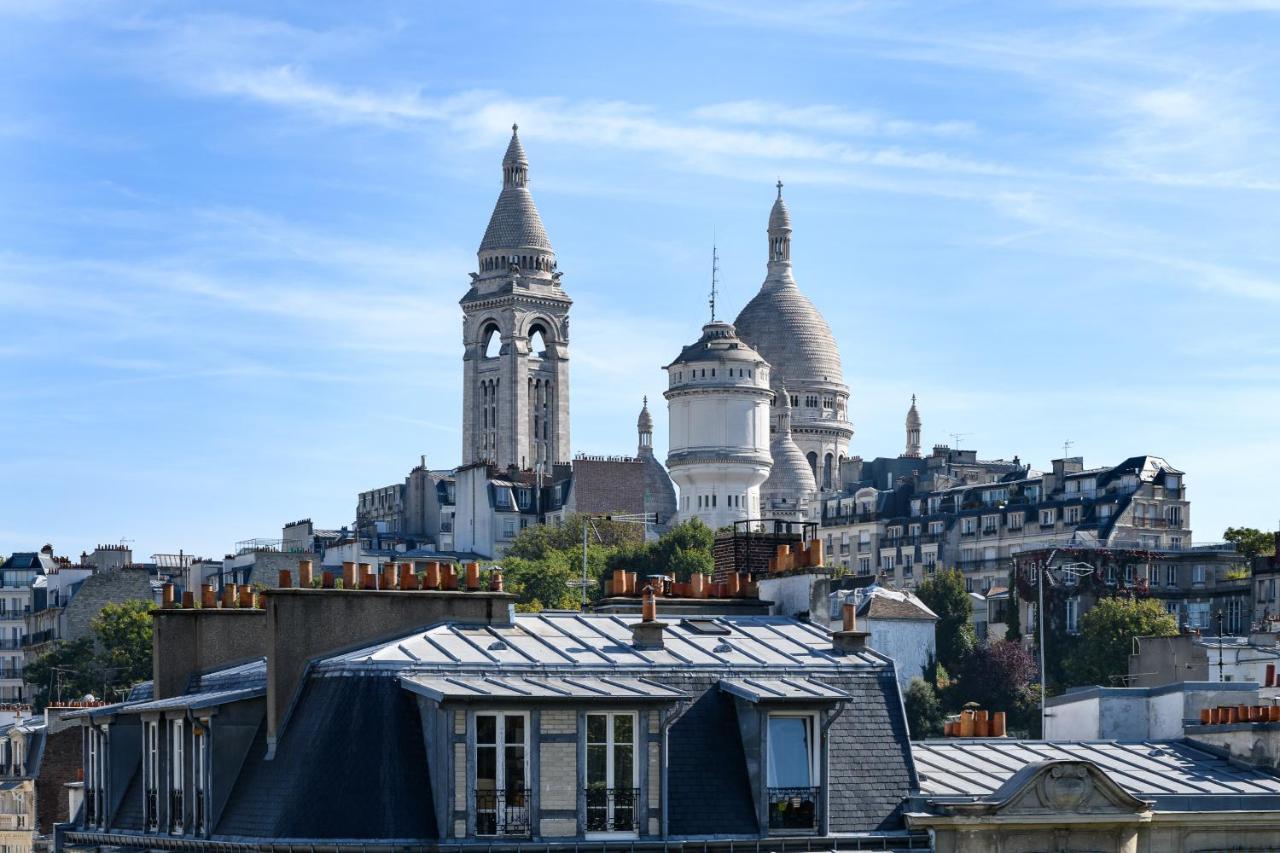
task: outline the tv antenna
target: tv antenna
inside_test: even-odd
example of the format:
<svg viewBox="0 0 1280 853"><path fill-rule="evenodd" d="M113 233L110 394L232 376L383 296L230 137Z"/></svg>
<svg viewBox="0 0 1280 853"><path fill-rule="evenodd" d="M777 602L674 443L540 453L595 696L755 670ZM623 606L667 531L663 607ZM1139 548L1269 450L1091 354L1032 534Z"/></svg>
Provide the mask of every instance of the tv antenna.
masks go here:
<svg viewBox="0 0 1280 853"><path fill-rule="evenodd" d="M972 436L974 434L956 433L950 433L949 436L952 441L952 449L959 449L960 443L961 440Z"/></svg>
<svg viewBox="0 0 1280 853"><path fill-rule="evenodd" d="M1064 458L1068 457L1070 452L1070 448L1074 445L1074 441L1068 439L1064 441L1063 446L1063 456Z"/></svg>
<svg viewBox="0 0 1280 853"><path fill-rule="evenodd" d="M714 323L716 319L716 303L718 291L718 253L715 241L715 234L713 229L713 257L711 283L711 290L709 296L709 301L711 320Z"/></svg>

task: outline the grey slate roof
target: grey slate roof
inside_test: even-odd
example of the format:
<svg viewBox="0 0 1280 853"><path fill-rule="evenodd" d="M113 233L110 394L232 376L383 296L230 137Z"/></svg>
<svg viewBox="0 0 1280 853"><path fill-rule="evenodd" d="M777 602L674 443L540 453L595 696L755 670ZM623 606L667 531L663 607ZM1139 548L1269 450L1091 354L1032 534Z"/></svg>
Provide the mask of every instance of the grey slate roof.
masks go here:
<svg viewBox="0 0 1280 853"><path fill-rule="evenodd" d="M1086 760L1098 765L1109 777L1137 799L1153 801L1157 810L1180 810L1223 807L1225 799L1239 802L1232 808L1280 808L1280 778L1266 771L1239 766L1218 752L1189 741L1089 741L1055 742L1002 739L952 739L916 742L911 745L920 780L920 794L931 799L961 799L988 796L1027 764L1053 760Z"/></svg>
<svg viewBox="0 0 1280 853"><path fill-rule="evenodd" d="M699 361L727 359L746 362L756 362L765 360L759 353L743 340L733 325L721 320L714 320L703 326L701 337L693 343L682 348L681 352L668 366Z"/></svg>
<svg viewBox="0 0 1280 853"><path fill-rule="evenodd" d="M768 279L738 315L734 323L740 337L749 344L772 366L774 375L795 392L818 383L845 383L838 348L827 321L810 300L801 292L793 279L788 276L784 279Z"/></svg>
<svg viewBox="0 0 1280 853"><path fill-rule="evenodd" d="M197 709L221 706L232 702L264 696L266 692L265 683L259 686L208 691L192 694L186 694L158 700L126 704L117 707L117 713L147 713L183 709Z"/></svg>

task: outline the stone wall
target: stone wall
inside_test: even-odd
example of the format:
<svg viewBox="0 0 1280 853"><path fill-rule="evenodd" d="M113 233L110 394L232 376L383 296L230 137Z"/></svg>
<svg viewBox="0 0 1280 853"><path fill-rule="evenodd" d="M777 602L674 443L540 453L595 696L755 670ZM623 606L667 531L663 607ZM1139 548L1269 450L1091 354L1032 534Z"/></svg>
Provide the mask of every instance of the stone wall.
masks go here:
<svg viewBox="0 0 1280 853"><path fill-rule="evenodd" d="M100 571L87 578L66 606L64 621L64 640L71 641L92 635L91 623L106 604L137 600L153 603L154 599L151 587L151 576L147 570L138 568L120 568L107 571Z"/></svg>

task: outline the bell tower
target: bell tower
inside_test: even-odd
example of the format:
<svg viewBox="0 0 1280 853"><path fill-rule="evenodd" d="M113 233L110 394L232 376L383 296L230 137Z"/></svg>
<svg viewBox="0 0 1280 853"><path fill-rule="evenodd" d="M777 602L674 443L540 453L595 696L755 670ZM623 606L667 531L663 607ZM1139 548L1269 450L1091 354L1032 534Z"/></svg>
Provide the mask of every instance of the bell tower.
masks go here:
<svg viewBox="0 0 1280 853"><path fill-rule="evenodd" d="M555 255L528 187L528 163L516 125L502 164L503 186L478 251L478 271L471 273L472 285L460 302L464 313L463 464L486 461L503 469L545 466L570 460L568 357L568 314L572 301L562 290Z"/></svg>

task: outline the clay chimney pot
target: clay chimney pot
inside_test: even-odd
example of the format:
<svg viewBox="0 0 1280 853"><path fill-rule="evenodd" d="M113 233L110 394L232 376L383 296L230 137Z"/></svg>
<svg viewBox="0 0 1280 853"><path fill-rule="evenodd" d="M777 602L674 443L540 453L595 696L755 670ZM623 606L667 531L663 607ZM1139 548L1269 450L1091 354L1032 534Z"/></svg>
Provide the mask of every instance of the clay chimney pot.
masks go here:
<svg viewBox="0 0 1280 853"><path fill-rule="evenodd" d="M279 571L278 584L278 588L287 589L292 587L292 577L291 572L287 569L282 569Z"/></svg>
<svg viewBox="0 0 1280 853"><path fill-rule="evenodd" d="M298 565L298 584L300 588L311 588L313 583L313 564L311 560L301 559Z"/></svg>

